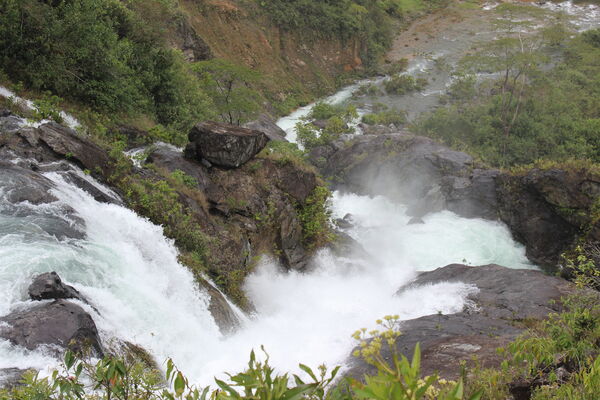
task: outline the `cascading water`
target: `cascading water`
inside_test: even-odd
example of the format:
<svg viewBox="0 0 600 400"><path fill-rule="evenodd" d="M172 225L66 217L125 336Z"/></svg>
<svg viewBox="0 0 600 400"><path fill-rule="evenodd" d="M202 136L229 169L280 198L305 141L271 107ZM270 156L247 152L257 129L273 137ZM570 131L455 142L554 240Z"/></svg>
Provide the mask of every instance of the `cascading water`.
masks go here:
<svg viewBox="0 0 600 400"><path fill-rule="evenodd" d="M357 328L372 327L375 319L388 314L399 314L404 320L438 312L453 313L464 308L467 295L477 288L457 283L446 283L409 290L400 296L394 295L398 288L415 276L416 270L431 269L453 262L468 262L475 265L495 262L515 267L528 266L523 249L512 241L506 228L498 224L480 220L465 220L445 211L427 217L424 225L408 225L404 207L382 198L335 194L333 201L333 213L337 218L352 212L355 225L349 232L373 258L351 261L324 251L318 255L315 270L309 273L283 273L274 262L265 259L247 280L245 288L257 311L256 316L245 321L238 333L225 337L219 331L208 310L208 297L195 286L191 273L177 262L177 253L171 241L164 237L161 229L120 205L100 203L87 193L72 185L58 171L44 174L55 186L51 193L59 200L48 204L19 203L17 207L7 201L10 185L5 182L0 201L0 294L0 315L34 304L25 299L27 285L35 274L54 270L87 297L97 310L79 302L94 318L105 344L115 338L133 342L148 350L161 362L170 356L196 383L210 384L215 375L242 369L250 351L264 345L276 366L282 371L295 370L298 362L314 365L343 363L353 345L350 335ZM57 363L43 350L28 352L0 340L0 367L36 368L46 372ZM84 239L76 234L58 239L45 228L56 224L59 219L70 229L86 232ZM113 195L108 189L95 182L98 189Z"/></svg>
<svg viewBox="0 0 600 400"><path fill-rule="evenodd" d="M87 193L72 185L59 172L49 172L44 175L54 183L55 202L39 204L25 202L15 205L7 200L10 183L0 179L0 316L34 304L26 298L26 289L32 277L41 272L55 271L88 298L95 308L79 302L94 318L105 344L114 338L133 342L148 350L160 363L169 357L195 382L204 385L225 371L238 372L245 365L250 350L265 346L274 365L281 371L295 371L299 361L312 366L325 362L330 366L343 363L354 344L349 335L360 327L373 327L373 321L387 314L399 314L403 320L439 312L452 313L461 310L467 302L467 295L478 289L459 283L445 283L411 289L396 297L397 289L412 279L417 271L431 269L455 262L477 265L495 263L515 268L532 268L525 256L524 248L513 241L505 226L489 221L461 218L449 212L440 212L424 217L424 224L409 225L405 207L384 198L335 193L332 202L333 217L340 218L351 212L354 226L347 231L371 257L350 260L322 250L317 256L315 269L308 273L282 272L275 262L265 258L247 280L244 289L256 308L256 316L243 319L243 326L235 333L226 337L220 333L208 309L208 296L196 287L191 273L177 261L177 252L172 242L164 237L162 229L118 204L100 203ZM27 351L0 340L0 368L35 368L46 372L58 362L45 350ZM279 125L289 133L288 139L294 141L293 127L300 117L309 113L310 105L279 121ZM334 103L346 99L360 83L347 88L327 100ZM57 225L86 235L56 235ZM99 190L114 196L107 188L93 182Z"/></svg>

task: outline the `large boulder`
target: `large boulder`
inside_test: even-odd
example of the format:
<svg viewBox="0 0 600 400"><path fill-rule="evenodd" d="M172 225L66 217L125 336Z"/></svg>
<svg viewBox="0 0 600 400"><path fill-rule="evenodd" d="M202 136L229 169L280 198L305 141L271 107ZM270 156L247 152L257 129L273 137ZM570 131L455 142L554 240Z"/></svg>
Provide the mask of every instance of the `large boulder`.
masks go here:
<svg viewBox="0 0 600 400"><path fill-rule="evenodd" d="M473 357L477 357L479 364L483 367L498 367L502 360L495 350L512 341L526 329L524 321L546 318L550 313L559 311L561 307L559 300L575 290L575 286L560 278L549 276L534 270L516 270L495 265L479 266L475 267L457 264L453 264L420 275L412 282L399 290L398 294L411 288L445 282L461 282L475 286L480 290L468 296L472 303L461 312L449 315L431 315L403 322L399 325L401 333L395 344L397 352L411 358L416 344L420 343L422 354L422 375L438 374L443 378L458 379L461 371L460 363L463 359L469 364L473 364ZM360 379L367 373L374 373L374 368L358 359L352 359L349 375ZM383 354L385 359L390 360L393 354L384 346Z"/></svg>
<svg viewBox="0 0 600 400"><path fill-rule="evenodd" d="M28 289L28 294L32 300L65 299L77 299L82 301L86 301L77 290L71 286L63 283L59 275L53 271L54 272L44 273L39 275L34 278L32 283Z"/></svg>
<svg viewBox="0 0 600 400"><path fill-rule="evenodd" d="M40 304L21 311L16 311L0 319L5 324L0 324L0 337L7 340L16 345L32 350L44 345L70 349L77 352L90 350L92 355L103 356L103 350L96 326L91 316L82 307L62 299L53 302Z"/></svg>
<svg viewBox="0 0 600 400"><path fill-rule="evenodd" d="M269 140L265 133L259 131L222 123L212 122L204 122L198 124L193 127L189 134L189 138L196 157L200 161L205 160L212 164L222 167L229 168L237 168L244 164L264 148Z"/></svg>

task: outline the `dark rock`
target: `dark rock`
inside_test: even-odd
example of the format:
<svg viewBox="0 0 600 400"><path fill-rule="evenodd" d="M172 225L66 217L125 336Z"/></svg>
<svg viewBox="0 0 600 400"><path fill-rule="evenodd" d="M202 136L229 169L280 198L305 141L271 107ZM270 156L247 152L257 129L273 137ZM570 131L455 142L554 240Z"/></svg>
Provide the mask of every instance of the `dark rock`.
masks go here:
<svg viewBox="0 0 600 400"><path fill-rule="evenodd" d="M263 132L270 140L275 141L282 141L287 142L287 139L285 139L286 133L283 129L281 129L269 115L265 114L261 114L258 119L247 123L242 126L246 128Z"/></svg>
<svg viewBox="0 0 600 400"><path fill-rule="evenodd" d="M334 233L335 237L331 243L328 246L336 256L343 257L355 261L373 261L371 256L358 241L354 240L351 236L341 231L337 230Z"/></svg>
<svg viewBox="0 0 600 400"><path fill-rule="evenodd" d="M34 278L32 283L28 289L28 294L32 300L64 299L76 299L85 301L78 291L73 287L63 283L59 275L55 272L41 274Z"/></svg>
<svg viewBox="0 0 600 400"><path fill-rule="evenodd" d="M584 170L577 171L533 169L522 175L501 174L497 178L498 213L501 220L507 224L517 239L526 246L527 255L532 261L554 272L561 255L589 226L588 240L599 241L600 237L595 237L591 210L600 195L600 176Z"/></svg>
<svg viewBox="0 0 600 400"><path fill-rule="evenodd" d="M339 218L335 220L336 225L341 229L349 229L353 227L354 227L354 223L352 214L348 213L342 218Z"/></svg>
<svg viewBox="0 0 600 400"><path fill-rule="evenodd" d="M241 325L241 323L238 317L221 292L208 282L203 279L199 281L210 297L209 310L221 332L221 333L225 335L234 333Z"/></svg>
<svg viewBox="0 0 600 400"><path fill-rule="evenodd" d="M199 190L205 190L212 184L208 175L205 169L199 166L197 162L191 160L183 157L181 152L165 147L158 147L149 154L146 160L146 164L153 164L158 167L163 168L171 173L178 170L193 178L197 182Z"/></svg>
<svg viewBox="0 0 600 400"><path fill-rule="evenodd" d="M407 133L396 133L392 134L370 135L359 136L346 143L336 142L331 145L313 149L309 157L311 161L322 160L316 164L324 175L332 179L337 188L353 192L374 195L384 195L407 204L411 215L422 216L428 213L446 208L446 198L443 178L450 176L458 178L469 178L473 165L473 159L465 153L453 151L427 138L411 135Z"/></svg>
<svg viewBox="0 0 600 400"><path fill-rule="evenodd" d="M282 218L279 230L278 244L282 253L281 257L284 264L295 270L304 270L308 262L308 252L302 243L303 235L301 226L295 210L291 205L287 205L282 214Z"/></svg>
<svg viewBox="0 0 600 400"><path fill-rule="evenodd" d="M78 163L81 167L93 171L99 169L107 175L110 171L109 166L110 160L106 151L105 151L85 137L78 135L76 131L54 122L50 122L42 125L38 129L39 139L56 153L63 157L67 157L70 161Z"/></svg>
<svg viewBox="0 0 600 400"><path fill-rule="evenodd" d="M177 33L178 39L177 47L181 49L186 60L192 62L211 59L213 56L211 49L206 43L196 32L191 24L187 19L182 17L178 19Z"/></svg>
<svg viewBox="0 0 600 400"><path fill-rule="evenodd" d="M299 168L291 163L288 163L278 168L272 178L275 182L276 186L286 193L287 193L300 203L304 203L307 198L313 191L317 185L317 176L315 172L311 170L307 170Z"/></svg>
<svg viewBox="0 0 600 400"><path fill-rule="evenodd" d="M477 357L480 366L487 368L498 367L503 358L497 354L496 349L506 345L517 337L526 327L518 321L546 318L549 313L559 311L561 307L559 301L562 297L571 293L576 289L567 281L532 270L516 270L494 265L475 267L453 264L433 271L422 273L410 284L400 289L399 293L413 287L444 282L460 282L475 285L480 291L469 296L475 307L469 305L461 312L449 315L431 315L403 322L400 326L401 335L396 342L397 351L411 358L415 345L420 342L422 353L421 367L423 376L437 373L442 377L449 379L459 379L461 360L465 360L469 366L473 363L473 357ZM349 375L360 379L367 373L373 373L372 367L357 359L353 359ZM391 360L391 353L387 349L382 353L387 360Z"/></svg>
<svg viewBox="0 0 600 400"><path fill-rule="evenodd" d="M311 124L317 128L321 129L325 129L327 125L328 120L315 120L311 121Z"/></svg>
<svg viewBox="0 0 600 400"><path fill-rule="evenodd" d="M195 150L198 161L205 159L217 166L229 168L237 168L244 164L264 148L269 139L263 132L248 129L237 126L227 124L212 122L202 122L193 127L189 135L189 141L195 143Z"/></svg>
<svg viewBox="0 0 600 400"><path fill-rule="evenodd" d="M106 152L86 137L69 128L54 122L44 124L38 128L22 127L15 131L2 126L0 121L0 154L11 155L11 158L19 157L23 159L31 159L40 162L49 162L67 159L84 169L87 169L94 173L100 170L106 177L111 172L109 156Z"/></svg>
<svg viewBox="0 0 600 400"><path fill-rule="evenodd" d="M423 224L425 223L423 219L419 217L413 217L409 220L408 225L419 224Z"/></svg>
<svg viewBox="0 0 600 400"><path fill-rule="evenodd" d="M95 323L89 314L77 305L61 299L53 302L34 306L25 310L14 312L1 318L0 320L8 325L0 326L0 336L14 344L33 350L42 345L57 346L70 349L76 352L91 351L93 355L102 356L103 352Z"/></svg>

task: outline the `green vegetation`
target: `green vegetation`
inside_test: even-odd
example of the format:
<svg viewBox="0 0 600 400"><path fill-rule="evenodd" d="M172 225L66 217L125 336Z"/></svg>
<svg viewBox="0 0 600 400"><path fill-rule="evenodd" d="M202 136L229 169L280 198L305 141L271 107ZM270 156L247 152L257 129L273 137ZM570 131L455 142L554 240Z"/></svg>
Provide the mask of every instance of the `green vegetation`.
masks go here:
<svg viewBox="0 0 600 400"><path fill-rule="evenodd" d="M327 103L321 102L316 104L308 115L302 119L304 120L296 124L296 130L298 141L307 151L315 147L330 143L340 137L341 134L354 132L350 125L358 116L358 114L355 106L333 105ZM314 124L326 122L324 127L320 128Z"/></svg>
<svg viewBox="0 0 600 400"><path fill-rule="evenodd" d="M456 81L450 89L447 99L450 104L420 119L414 126L415 131L442 141L451 146L473 153L491 165L505 167L533 162L539 159L560 160L571 158L585 159L600 162L600 46L598 42L599 30L590 31L569 39L564 25L560 23L536 35L514 35L515 31L527 22L505 26L506 34L497 40L481 46L478 52L466 58ZM546 17L540 10L506 4L500 11L504 13L527 12L532 19L529 24ZM474 74L479 72L494 73L501 77L497 80L478 82Z"/></svg>
<svg viewBox="0 0 600 400"><path fill-rule="evenodd" d="M284 29L305 32L313 34L318 38L328 38L335 36L344 39L359 38L361 42L362 57L368 67L374 67L387 48L391 45L393 18L405 18L414 13L443 4L443 1L431 0L330 0L326 1L310 0L257 0L258 4L264 9L269 17L275 24Z"/></svg>
<svg viewBox="0 0 600 400"><path fill-rule="evenodd" d="M417 91L423 90L427 84L427 80L423 78L414 78L413 76L405 74L400 74L389 77L389 79L384 82L384 88L388 94L397 95L402 95L411 93Z"/></svg>
<svg viewBox="0 0 600 400"><path fill-rule="evenodd" d="M208 61L196 62L192 68L201 78L202 88L210 97L214 103L218 114L223 121L232 124L240 125L256 117L260 109L260 94L250 86L259 80L259 74L251 69L220 59L213 59Z"/></svg>
<svg viewBox="0 0 600 400"><path fill-rule="evenodd" d="M331 192L324 186L318 185L307 198L304 204L298 207L298 214L300 222L302 226L303 236L304 242L309 249L320 248L333 240L330 223L331 215L329 200L330 202Z"/></svg>
<svg viewBox="0 0 600 400"><path fill-rule="evenodd" d="M363 115L362 122L368 125L387 125L393 124L398 127L406 123L406 113L399 110L390 109L372 113Z"/></svg>
<svg viewBox="0 0 600 400"><path fill-rule="evenodd" d="M566 399L579 400L591 400L595 398L600 382L600 355L600 307L598 303L598 292L590 293L580 292L562 300L565 309L561 314L551 314L548 320L535 323L525 334L509 345L507 349L499 349L500 354L506 354L507 358L503 363L501 369L477 369L471 374L473 378L467 383L468 390L484 389L483 398L494 400L508 398L508 385L513 382L519 382L532 386L532 400L562 400Z"/></svg>
<svg viewBox="0 0 600 400"><path fill-rule="evenodd" d="M26 88L39 92L46 91L87 108L108 115L149 115L160 124L185 131L195 122L213 116L211 101L200 88L198 80L188 69L181 54L167 46L166 40L137 14L126 7L126 3L116 0L71 0L48 2L33 0L7 0L0 3L0 66L13 82L22 82Z"/></svg>

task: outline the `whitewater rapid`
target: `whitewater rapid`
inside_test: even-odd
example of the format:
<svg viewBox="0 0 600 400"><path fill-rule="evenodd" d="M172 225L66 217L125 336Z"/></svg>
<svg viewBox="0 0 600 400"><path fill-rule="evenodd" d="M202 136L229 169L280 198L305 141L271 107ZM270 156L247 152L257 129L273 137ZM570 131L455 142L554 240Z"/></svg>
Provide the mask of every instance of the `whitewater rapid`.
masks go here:
<svg viewBox="0 0 600 400"><path fill-rule="evenodd" d="M109 344L117 339L132 342L148 350L161 365L170 356L191 381L202 385L213 384L213 378L226 372L239 372L246 365L250 351L264 345L271 357L272 364L281 372L298 372L298 362L315 367L323 362L330 367L345 363L355 343L350 335L358 328L374 328L374 321L384 315L397 314L404 320L441 312L445 314L458 312L468 305L468 296L478 288L459 283L443 283L410 289L399 296L395 293L420 271L431 270L452 263L479 265L494 263L513 268L536 268L527 261L524 247L513 240L506 226L500 223L478 219L465 219L447 211L426 215L423 224L410 225L405 206L384 198L334 193L331 208L334 219L352 214L353 226L345 231L363 247L368 256L364 258L337 257L326 249L318 253L314 269L307 273L286 272L274 261L265 256L245 282L244 289L257 312L246 317L232 305L242 320L242 326L236 333L226 336L221 333L208 309L209 296L195 284L192 274L178 262L174 243L165 237L162 229L118 204L100 203L87 193L68 183L60 173L50 172L44 175L55 184L55 203L37 205L24 202L17 211L6 201L4 188L0 187L0 316L35 304L27 298L27 287L35 275L53 270L88 298L95 308L79 302L94 318L104 343ZM26 351L0 339L0 368L36 368L46 374L59 363L45 350ZM594 6L581 7L563 2L563 10L580 18L582 29L598 22L598 8ZM85 238L56 238L45 228L62 220L85 231ZM295 142L294 125L311 111L311 103L277 122L288 134L288 140ZM357 82L324 100L333 104L348 100L360 85L370 83L380 84L385 77ZM431 57L417 57L409 64L409 72L416 74L432 68ZM85 176L98 189L116 197L109 189ZM66 208L72 209L77 219L65 213ZM0 87L0 95L14 95ZM78 121L66 119L73 126ZM546 2L548 8L559 7ZM83 172L73 167L82 178Z"/></svg>

